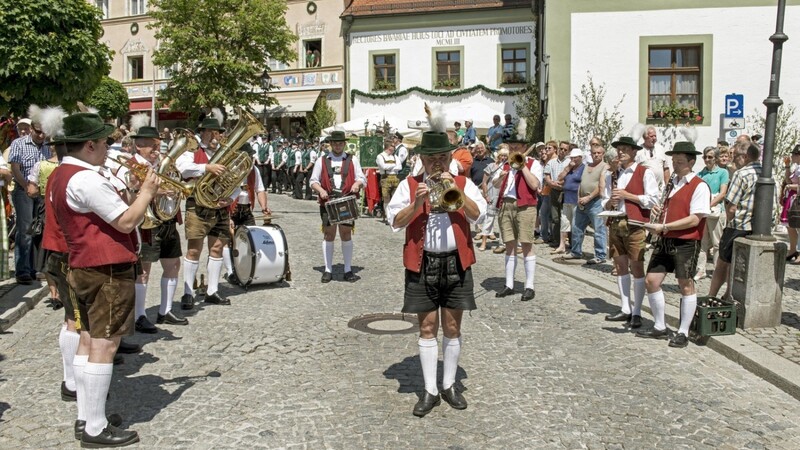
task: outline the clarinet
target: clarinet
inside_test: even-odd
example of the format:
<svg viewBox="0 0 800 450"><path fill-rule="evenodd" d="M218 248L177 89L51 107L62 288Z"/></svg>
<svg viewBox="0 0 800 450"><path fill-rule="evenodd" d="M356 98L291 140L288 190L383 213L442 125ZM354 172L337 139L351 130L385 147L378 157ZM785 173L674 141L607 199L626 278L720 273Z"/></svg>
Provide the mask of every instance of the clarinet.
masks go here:
<svg viewBox="0 0 800 450"><path fill-rule="evenodd" d="M660 206L658 214L651 214L650 220L650 224L660 223L665 216L665 205L669 194L674 186L675 175L672 175L666 185L661 197L658 205ZM663 236L659 235L658 236L655 243L653 243L653 232L648 232L646 239L646 244L653 244L654 248L659 248L662 244Z"/></svg>
<svg viewBox="0 0 800 450"><path fill-rule="evenodd" d="M619 175L619 169L611 171L611 190L613 195L613 190L617 188L617 186ZM609 199L606 204L605 207L606 210L609 211L615 210L617 206L614 202ZM605 226L610 228L611 224L611 219L610 217L605 220Z"/></svg>

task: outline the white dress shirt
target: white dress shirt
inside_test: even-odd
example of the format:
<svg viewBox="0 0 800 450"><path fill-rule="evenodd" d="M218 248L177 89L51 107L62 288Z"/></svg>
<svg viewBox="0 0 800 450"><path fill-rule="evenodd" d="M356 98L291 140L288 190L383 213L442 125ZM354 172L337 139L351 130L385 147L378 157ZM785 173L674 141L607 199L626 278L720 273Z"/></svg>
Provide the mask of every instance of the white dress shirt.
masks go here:
<svg viewBox="0 0 800 450"><path fill-rule="evenodd" d="M652 170L646 168L644 178L644 194L638 196L640 207L644 209L650 209L657 204L660 198L660 193L656 177ZM617 183L617 188L624 189L629 183L638 164L634 163L626 169L622 169L619 175ZM627 213L624 200L620 198L616 210ZM610 188L610 180L607 184Z"/></svg>
<svg viewBox="0 0 800 450"><path fill-rule="evenodd" d="M388 154L385 152L381 152L376 158L376 163L378 167L380 174L389 174L396 175L400 168L398 161L394 154Z"/></svg>
<svg viewBox="0 0 800 450"><path fill-rule="evenodd" d="M320 184L320 180L321 176L327 176L327 172L325 169L324 159L329 159L334 173L333 180L333 184L332 188L337 189L342 189L343 184L342 175L341 176L343 161L349 156L344 152L338 156L331 152L323 158L318 158L313 169L309 184L312 186L315 184ZM353 169L356 182L361 182L362 186L366 186L366 180L358 160L353 158Z"/></svg>
<svg viewBox="0 0 800 450"><path fill-rule="evenodd" d="M514 182L517 171L516 169L511 168L507 175L510 179L506 184L504 193L501 193L503 198L508 197L518 199L516 183ZM543 186L544 169L540 162L534 159L533 163L529 170L539 180L540 186ZM498 169L495 173L493 180L499 179L502 175L503 171ZM526 164L532 158L526 157ZM526 182L523 175L522 181Z"/></svg>
<svg viewBox="0 0 800 450"><path fill-rule="evenodd" d="M690 214L703 218L710 214L710 200L711 196L710 189L707 183L701 182L697 187L693 193L690 204ZM671 198L685 186L695 177L697 176L695 173L691 172L684 177L677 178L673 174L673 179L678 178L667 198ZM663 214L664 220L667 214Z"/></svg>

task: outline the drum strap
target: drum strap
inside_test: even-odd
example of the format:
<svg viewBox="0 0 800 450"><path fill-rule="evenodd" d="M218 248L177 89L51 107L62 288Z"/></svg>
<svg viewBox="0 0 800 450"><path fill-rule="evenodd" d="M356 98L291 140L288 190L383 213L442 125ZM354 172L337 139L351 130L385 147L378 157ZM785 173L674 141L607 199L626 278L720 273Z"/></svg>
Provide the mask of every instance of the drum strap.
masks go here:
<svg viewBox="0 0 800 450"><path fill-rule="evenodd" d="M337 190L334 182L334 172L331 164L330 157L325 157L324 162L325 166L332 190ZM345 154L342 161L342 171L341 175L342 179L342 185L344 185L346 179L349 172L350 164L346 154Z"/></svg>

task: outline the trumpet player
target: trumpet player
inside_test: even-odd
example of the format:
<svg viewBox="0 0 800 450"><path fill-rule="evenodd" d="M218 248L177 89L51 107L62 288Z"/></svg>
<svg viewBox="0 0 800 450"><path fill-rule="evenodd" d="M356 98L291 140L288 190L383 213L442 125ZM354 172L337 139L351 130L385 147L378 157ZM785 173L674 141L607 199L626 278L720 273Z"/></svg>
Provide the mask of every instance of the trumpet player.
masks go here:
<svg viewBox="0 0 800 450"><path fill-rule="evenodd" d="M632 329L641 327L641 308L645 293L645 273L644 268L646 231L642 224L650 222L650 210L658 201L659 195L657 179L653 171L635 162L636 152L641 149L631 137L624 136L611 144L616 149L619 161L619 169L616 175L612 173L612 179L616 179L615 186L610 186L609 198L606 204L606 209L614 212L609 217L609 253L614 262L620 298L620 310L605 317L607 321L629 322ZM633 276L633 306L631 309L631 276Z"/></svg>
<svg viewBox="0 0 800 450"><path fill-rule="evenodd" d="M142 241L140 255L141 272L135 282L135 328L138 333L156 333L157 329L147 318L145 309L147 288L153 262L160 261L163 270L160 282L160 305L156 320L157 324L188 325L187 319L172 311L173 300L177 289L180 260L182 255L180 238L177 229L177 219L173 219L162 222L154 228L140 230ZM136 151L132 157L135 162L157 170L160 162L160 140L156 127L142 126L131 134ZM123 166L118 173L118 177L128 170Z"/></svg>
<svg viewBox="0 0 800 450"><path fill-rule="evenodd" d="M208 283L205 302L220 305L229 305L231 301L218 294L219 281L223 266L222 252L229 239L230 214L227 208L239 194L239 189L236 189L229 198L220 201L217 208L207 208L197 205L193 196L186 199L186 208L185 233L188 241L186 254L184 258L184 294L181 300L183 310L190 310L194 309L195 297L193 283L198 271L203 242L207 236L209 255L207 267ZM208 171L218 176L226 172L226 166L219 164L209 164L210 159L219 148L220 135L224 130L220 123L221 112L204 119L198 128L200 135L200 146L195 152L184 152L174 163L184 179L198 178Z"/></svg>
<svg viewBox="0 0 800 450"><path fill-rule="evenodd" d="M701 154L691 142L678 142L666 155L672 158L674 173L672 182L667 184L669 190L664 204L654 207L654 212L662 218L655 223L649 223L644 226L651 232L659 236L647 269L646 286L655 324L651 329L638 331L636 336L646 338L667 339L667 332L665 322L665 298L661 286L667 273L674 273L681 291L680 322L678 333L670 340L669 346L683 348L688 344L688 334L697 304L697 296L693 277L695 273L705 226L706 217L710 212L711 191L708 185L692 171L697 155Z"/></svg>
<svg viewBox="0 0 800 450"><path fill-rule="evenodd" d="M543 168L537 159L523 155L524 143L510 141L510 158L496 174L493 183L499 191L496 207L500 209L499 224L506 250L504 266L505 270L505 287L494 295L498 298L514 295L514 281L516 265L516 254L517 242L521 242L525 272L525 287L521 297L522 302L532 300L535 296L534 282L536 258L533 248L536 218L537 194L543 182Z"/></svg>
<svg viewBox="0 0 800 450"><path fill-rule="evenodd" d="M468 177L452 175L443 169L450 165L453 146L449 143L447 133L428 131L423 134L422 141L415 149L423 164L425 173L402 180L386 208L388 220L395 232L405 228L405 243L403 254L405 272L403 313L417 313L420 331L418 342L425 391L413 409L413 415L420 417L425 416L444 399L455 409L466 409L467 402L455 386L455 377L462 344L461 325L463 310L476 310L471 265L476 261L469 226L481 221L486 211L486 202L479 189ZM431 178L438 178L460 193L460 199L454 202L455 206L446 210L443 205L431 204L430 194L436 188L428 183ZM441 397L437 384L438 346L437 336L440 321L443 329L443 373Z"/></svg>

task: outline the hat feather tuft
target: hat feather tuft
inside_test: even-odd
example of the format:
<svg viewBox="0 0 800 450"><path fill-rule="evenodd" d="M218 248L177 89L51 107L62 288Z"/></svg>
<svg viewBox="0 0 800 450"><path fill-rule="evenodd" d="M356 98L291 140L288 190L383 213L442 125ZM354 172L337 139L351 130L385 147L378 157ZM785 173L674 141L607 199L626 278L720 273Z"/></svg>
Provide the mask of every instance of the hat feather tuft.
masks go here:
<svg viewBox="0 0 800 450"><path fill-rule="evenodd" d="M527 122L525 118L521 117L518 121L516 125L516 136L519 141L526 141L527 137L526 135L527 131Z"/></svg>
<svg viewBox="0 0 800 450"><path fill-rule="evenodd" d="M629 137L633 138L634 142L638 143L642 138L646 129L645 125L641 123L636 123L629 132Z"/></svg>
<svg viewBox="0 0 800 450"><path fill-rule="evenodd" d="M698 138L698 132L696 128L691 126L685 126L680 128L680 131L688 142L695 143Z"/></svg>
<svg viewBox="0 0 800 450"><path fill-rule="evenodd" d="M447 126L446 117L442 105L435 105L431 108L426 102L424 108L424 109L428 118L429 126L431 131L443 133L447 132Z"/></svg>
<svg viewBox="0 0 800 450"><path fill-rule="evenodd" d="M39 116L42 130L46 136L51 137L59 136L64 134L64 129L63 120L67 115L63 108L59 106L48 107L41 110Z"/></svg>
<svg viewBox="0 0 800 450"><path fill-rule="evenodd" d="M130 127L130 131L134 134L138 133L139 129L144 126L148 126L150 122L149 116L145 113L139 113L132 116L129 121Z"/></svg>
<svg viewBox="0 0 800 450"><path fill-rule="evenodd" d="M28 108L27 113L27 117L34 123L40 123L41 118L41 114L42 108L35 104L31 104Z"/></svg>
<svg viewBox="0 0 800 450"><path fill-rule="evenodd" d="M212 108L211 113L211 117L217 120L221 126L224 122L224 116L220 108Z"/></svg>

